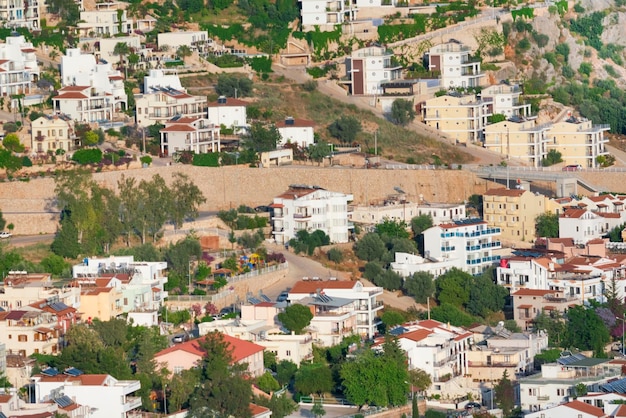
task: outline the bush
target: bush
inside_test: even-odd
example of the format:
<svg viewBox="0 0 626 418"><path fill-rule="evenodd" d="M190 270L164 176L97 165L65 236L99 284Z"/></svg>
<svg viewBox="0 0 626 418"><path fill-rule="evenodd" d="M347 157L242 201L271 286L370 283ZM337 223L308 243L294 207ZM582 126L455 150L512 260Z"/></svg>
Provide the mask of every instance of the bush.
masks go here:
<svg viewBox="0 0 626 418"><path fill-rule="evenodd" d="M335 247L333 247L327 252L327 256L329 260L335 263L340 263L343 259L343 254L341 250Z"/></svg>
<svg viewBox="0 0 626 418"><path fill-rule="evenodd" d="M307 80L302 86L303 90L310 92L315 91L317 88L317 83L313 80Z"/></svg>
<svg viewBox="0 0 626 418"><path fill-rule="evenodd" d="M203 154L194 154L193 156L192 165L196 166L215 167L219 167L219 153L207 153Z"/></svg>
<svg viewBox="0 0 626 418"><path fill-rule="evenodd" d="M103 155L101 150L97 148L90 148L86 149L82 149L75 151L71 159L82 165L89 164L98 163L102 161Z"/></svg>
<svg viewBox="0 0 626 418"><path fill-rule="evenodd" d="M12 133L17 131L18 130L18 126L14 123L12 122L8 122L3 125L3 128L6 133Z"/></svg>

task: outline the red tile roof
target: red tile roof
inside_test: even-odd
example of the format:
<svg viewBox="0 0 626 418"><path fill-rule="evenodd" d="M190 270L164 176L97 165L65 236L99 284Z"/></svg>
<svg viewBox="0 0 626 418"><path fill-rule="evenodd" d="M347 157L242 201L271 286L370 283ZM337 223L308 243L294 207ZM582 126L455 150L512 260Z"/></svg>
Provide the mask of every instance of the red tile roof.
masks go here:
<svg viewBox="0 0 626 418"><path fill-rule="evenodd" d="M544 296L548 294L552 294L558 292L555 290L533 289L520 289L514 293L513 292L513 296Z"/></svg>
<svg viewBox="0 0 626 418"><path fill-rule="evenodd" d="M67 93L63 93L53 97L53 99L85 99L89 97L81 93L71 92Z"/></svg>
<svg viewBox="0 0 626 418"><path fill-rule="evenodd" d="M568 247L572 247L574 246L574 242L573 238L547 238L548 242L553 243L559 243L564 245Z"/></svg>
<svg viewBox="0 0 626 418"><path fill-rule="evenodd" d="M161 129L160 132L193 132L197 130L192 126L188 125L187 125L174 125L164 128Z"/></svg>
<svg viewBox="0 0 626 418"><path fill-rule="evenodd" d="M454 339L454 341L459 341L464 339L467 338L471 337L473 334L470 332L466 332L466 333L459 335L457 335Z"/></svg>
<svg viewBox="0 0 626 418"><path fill-rule="evenodd" d="M562 218L579 218L583 216L587 211L588 210L582 209L567 209L559 216Z"/></svg>
<svg viewBox="0 0 626 418"><path fill-rule="evenodd" d="M521 305L517 306L517 309L528 309L532 308L532 305L526 304Z"/></svg>
<svg viewBox="0 0 626 418"><path fill-rule="evenodd" d="M63 92L78 92L86 90L90 88L90 86L67 86L62 88L58 91Z"/></svg>
<svg viewBox="0 0 626 418"><path fill-rule="evenodd" d="M493 196L514 197L518 197L524 194L525 190L521 189L511 189L501 188L497 188L495 189L491 189L487 191L484 195L489 196Z"/></svg>
<svg viewBox="0 0 626 418"><path fill-rule="evenodd" d="M85 374L78 376L71 376L60 374L55 376L51 376L39 375L42 382L78 382L82 385L87 386L103 386L108 378L108 374Z"/></svg>
<svg viewBox="0 0 626 418"><path fill-rule="evenodd" d="M487 222L481 219L476 218L474 222L470 222L470 219L465 222L458 224L454 223L440 224L439 227L443 229L447 229L458 228L466 226L470 226L483 224L487 224Z"/></svg>
<svg viewBox="0 0 626 418"><path fill-rule="evenodd" d="M0 396L0 403L6 403L10 401L14 395L2 394Z"/></svg>
<svg viewBox="0 0 626 418"><path fill-rule="evenodd" d="M565 404L565 406L578 411L598 417L605 417L606 415L603 409L593 406L584 402L579 401L575 400Z"/></svg>
<svg viewBox="0 0 626 418"><path fill-rule="evenodd" d="M251 104L247 102L239 99L231 98L226 98L226 102L224 103L220 103L216 101L208 104L208 107L237 107L241 106L245 107Z"/></svg>
<svg viewBox="0 0 626 418"><path fill-rule="evenodd" d="M230 348L233 359L236 363L246 359L254 354L264 351L264 347L248 341L243 340L223 334L221 334L224 341L228 346ZM178 344L163 350L155 354L155 358L177 351L184 351L196 355L200 357L204 356L205 352L199 345L203 338L199 338Z"/></svg>
<svg viewBox="0 0 626 418"><path fill-rule="evenodd" d="M610 213L594 212L601 217L605 218L609 218L618 219L621 217L619 213Z"/></svg>
<svg viewBox="0 0 626 418"><path fill-rule="evenodd" d="M293 123L288 124L285 120L278 122L275 124L277 128L289 128L314 127L316 123L310 120L309 120L294 118L292 119Z"/></svg>
<svg viewBox="0 0 626 418"><path fill-rule="evenodd" d="M316 280L314 281L300 281L295 283L292 288L289 292L291 294L309 294L316 293L317 290L332 289L353 289L357 282L353 281L343 280L321 281Z"/></svg>
<svg viewBox="0 0 626 418"><path fill-rule="evenodd" d="M261 415L266 414L270 411L268 408L264 407L251 403L250 404L249 409L252 414L252 418L254 418Z"/></svg>
<svg viewBox="0 0 626 418"><path fill-rule="evenodd" d="M273 302L262 302L255 305L257 307L274 307L276 304Z"/></svg>
<svg viewBox="0 0 626 418"><path fill-rule="evenodd" d="M425 328L432 329L438 327L444 326L444 324L438 321L428 319L430 320L425 320L418 322L418 325Z"/></svg>
<svg viewBox="0 0 626 418"><path fill-rule="evenodd" d="M166 122L166 124L187 124L192 123L200 119L201 118L195 117L181 117L177 119L171 119Z"/></svg>
<svg viewBox="0 0 626 418"><path fill-rule="evenodd" d="M410 331L406 333L400 335L399 338L405 338L413 341L418 342L426 338L430 335L433 334L433 330L423 329L417 329L419 330Z"/></svg>
<svg viewBox="0 0 626 418"><path fill-rule="evenodd" d="M319 189L311 188L291 188L277 197L279 198L293 200L300 197L305 196L314 192Z"/></svg>
<svg viewBox="0 0 626 418"><path fill-rule="evenodd" d="M614 417L617 418L626 417L626 405L622 404L617 409L614 414Z"/></svg>

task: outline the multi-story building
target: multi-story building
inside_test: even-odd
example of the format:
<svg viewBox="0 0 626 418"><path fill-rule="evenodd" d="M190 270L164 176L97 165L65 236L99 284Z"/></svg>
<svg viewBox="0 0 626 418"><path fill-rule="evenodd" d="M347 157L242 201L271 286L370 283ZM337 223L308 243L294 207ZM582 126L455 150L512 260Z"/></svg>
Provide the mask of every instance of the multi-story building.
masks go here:
<svg viewBox="0 0 626 418"><path fill-rule="evenodd" d="M531 103L521 103L520 98L522 91L520 87L516 85L504 84L499 84L486 87L481 90L481 96L486 101L491 101L492 105L492 111L493 115L503 115L508 118L515 117L523 118L531 115Z"/></svg>
<svg viewBox="0 0 626 418"><path fill-rule="evenodd" d="M56 318L51 314L38 309L28 307L27 310L14 310L6 312L0 312L0 342L4 343L8 352L28 356L36 353L43 354L55 354L59 348L59 342Z"/></svg>
<svg viewBox="0 0 626 418"><path fill-rule="evenodd" d="M372 46L356 50L348 57L346 57L345 63L349 86L351 95L378 95L383 94L382 83L389 82L401 78L402 66L395 62L393 52L388 51L385 47L375 46ZM302 0L303 5L307 0Z"/></svg>
<svg viewBox="0 0 626 418"><path fill-rule="evenodd" d="M448 135L458 143L473 143L482 141L483 137L483 130L487 123L488 117L491 116L491 103L481 99L472 94L465 95L455 91L451 91L444 95L426 100L422 105L422 119L424 123L431 127L441 131Z"/></svg>
<svg viewBox="0 0 626 418"><path fill-rule="evenodd" d="M130 52L133 52L139 55L143 54L145 56L149 55L149 51L142 50L141 37L137 35L131 35L127 36L120 36L99 38L98 43L98 48L96 52L97 57L99 60L103 60L111 64L119 64L121 59L125 60L124 68L127 69L128 56L124 56L120 57L120 55L115 53L115 48L117 44L122 43L126 44Z"/></svg>
<svg viewBox="0 0 626 418"><path fill-rule="evenodd" d="M72 119L79 122L94 122L112 120L115 110L116 103L121 103L120 97L117 98L105 92L97 92L96 88L88 85L83 86L66 86L59 90L57 95L52 98L53 106L53 111L63 113Z"/></svg>
<svg viewBox="0 0 626 418"><path fill-rule="evenodd" d="M14 0L7 0L0 2L0 19L3 27L15 29L19 27L26 28L30 30L37 30L40 26L39 22L40 16L40 4L39 0L26 1Z"/></svg>
<svg viewBox="0 0 626 418"><path fill-rule="evenodd" d="M319 342L326 346L332 346L340 343L343 338L350 335L360 335L371 339L377 332L377 327L380 321L376 313L383 308L382 302L376 299L384 293L381 287L366 287L359 281L346 281L334 280L322 281L315 277L316 280L304 280L296 282L288 294L289 303L297 303L310 306L314 315L309 328Z"/></svg>
<svg viewBox="0 0 626 418"><path fill-rule="evenodd" d="M7 357L6 346L4 343L0 342L0 375L5 376L7 376Z"/></svg>
<svg viewBox="0 0 626 418"><path fill-rule="evenodd" d="M209 119L189 117L175 117L165 123L165 127L160 130L161 154L168 155L181 151L188 150L197 153L220 152L220 128L212 123Z"/></svg>
<svg viewBox="0 0 626 418"><path fill-rule="evenodd" d="M514 320L522 330L528 330L533 329L535 319L542 313L550 314L558 312L562 315L571 307L581 303L580 299L574 296L566 295L563 291L543 289L527 289L521 289L511 294L513 304Z"/></svg>
<svg viewBox="0 0 626 418"><path fill-rule="evenodd" d="M289 142L290 143L305 149L314 144L314 131L315 123L310 120L300 119L289 117L282 121L276 123L276 127L280 135L281 139L277 146L283 146Z"/></svg>
<svg viewBox="0 0 626 418"><path fill-rule="evenodd" d="M500 153L508 158L512 157L523 161L535 167L541 167L543 160L547 157L549 143L553 140L549 137L550 124L537 125L534 120L528 120L515 116L511 116L508 120L488 125L484 127L484 147Z"/></svg>
<svg viewBox="0 0 626 418"><path fill-rule="evenodd" d="M348 243L350 227L348 223L348 202L353 201L353 195L329 191L316 186L298 185L291 185L287 191L274 199L270 206L273 211L271 220L273 228L272 234L277 242L282 244L287 243L296 236L297 231L302 230L312 231L320 230L330 237L330 241L334 243Z"/></svg>
<svg viewBox="0 0 626 418"><path fill-rule="evenodd" d="M208 104L208 119L217 125L226 127L233 130L233 133L238 134L248 128L247 115L247 107L248 103L242 100L220 96L216 101Z"/></svg>
<svg viewBox="0 0 626 418"><path fill-rule="evenodd" d="M499 227L491 227L484 221L480 219L465 219L432 227L423 232L425 258L436 261L449 263L450 268L455 267L472 274L479 274L488 267L499 261L501 256L493 254L493 250L501 248L499 237L501 232Z"/></svg>
<svg viewBox="0 0 626 418"><path fill-rule="evenodd" d="M580 209L566 209L559 217L559 236L563 238L572 238L575 244L585 244L589 241L599 239L617 226L624 224L626 217L626 212L622 211L618 213L595 212L585 209Z"/></svg>
<svg viewBox="0 0 626 418"><path fill-rule="evenodd" d="M194 96L190 95L185 92L169 88L154 88L151 92L135 95L136 107L136 120L138 125L145 127L156 124L164 124L168 121L176 116L182 116L192 118L205 118L207 114L207 100L206 96Z"/></svg>
<svg viewBox="0 0 626 418"><path fill-rule="evenodd" d="M39 78L39 68L32 43L26 41L23 35L16 35L7 37L4 44L0 44L0 96L10 96L16 94L30 94L32 90L33 84Z"/></svg>
<svg viewBox="0 0 626 418"><path fill-rule="evenodd" d="M72 120L68 117L62 114L56 115L44 115L31 122L31 143L30 148L31 152L42 153L55 152L58 150L69 151L73 149L76 140Z"/></svg>
<svg viewBox="0 0 626 418"><path fill-rule="evenodd" d="M457 396L465 396L470 391L463 383L464 378L469 372L468 353L473 342L473 334L462 328L449 325L433 320L424 320L416 323L403 325L391 330L391 334L397 337L400 346L406 353L409 370L420 369L431 375L432 385L425 391L430 395L444 395L453 398ZM374 348L381 348L382 344L378 342Z"/></svg>
<svg viewBox="0 0 626 418"><path fill-rule="evenodd" d="M480 65L480 59L472 57L470 48L456 41L451 40L449 42L434 46L428 51L428 59L429 71L439 71L441 75L441 87L445 89L456 88L460 87L464 88L480 86L484 74L481 70Z"/></svg>
<svg viewBox="0 0 626 418"><path fill-rule="evenodd" d="M546 410L542 410L523 415L527 418L544 418L548 417L553 418L568 418L572 417L583 418L603 418L620 417L626 412L626 408L622 409L618 406L613 408L616 413L609 415L601 408L580 400L576 399L566 403L551 407ZM623 402L623 398L619 400Z"/></svg>
<svg viewBox="0 0 626 418"><path fill-rule="evenodd" d="M164 69L151 69L148 75L144 76L143 92L150 92L156 89L172 89L180 91L186 91L182 86L179 76L175 73L171 74L166 74ZM210 113L208 118L211 118Z"/></svg>
<svg viewBox="0 0 626 418"><path fill-rule="evenodd" d="M483 217L489 224L500 228L501 232L501 238L506 239L520 241L534 241L536 233L535 230L535 220L537 216L546 213L546 197L540 194L536 194L527 190L517 189L496 188L488 190L483 196Z"/></svg>
<svg viewBox="0 0 626 418"><path fill-rule="evenodd" d="M127 34L133 31L133 23L132 19L128 19L126 10L120 7L120 3L114 3L100 3L97 10L81 11L78 26L79 34L86 36L90 36L103 37L107 36L111 37L120 34Z"/></svg>
<svg viewBox="0 0 626 418"><path fill-rule="evenodd" d="M171 52L175 52L179 47L185 45L193 49L198 49L202 50L205 45L212 42L212 40L209 36L207 31L178 31L176 32L171 32L159 33L157 36L157 41L159 48L167 47Z"/></svg>
<svg viewBox="0 0 626 418"><path fill-rule="evenodd" d="M552 124L549 133L552 142L549 146L549 149L555 149L561 153L564 163L568 165L578 164L585 168L596 168L601 166L597 160L598 156L605 156L609 154L606 145L609 141L604 134L610 130L610 125L593 125L591 120L580 118L571 117L564 121Z"/></svg>
<svg viewBox="0 0 626 418"><path fill-rule="evenodd" d="M102 321L106 321L116 318L124 313L123 306L123 295L120 289L113 287L100 286L95 283L89 283L81 282L74 285L80 288L81 292L81 299L83 307L81 312L85 321L89 322L94 319L98 319Z"/></svg>
<svg viewBox="0 0 626 418"><path fill-rule="evenodd" d="M98 288L109 288L118 290L121 295L120 300L116 299L112 312L114 317L119 305L124 313L128 313L128 318L133 320L134 324L151 326L157 324L157 312L163 306L163 301L167 296L167 292L163 289L167 279L163 272L167 269L167 262L145 262L135 261L133 256L114 256L107 258L87 258L83 263L73 267L73 276L78 283L87 287L94 286Z"/></svg>
<svg viewBox="0 0 626 418"><path fill-rule="evenodd" d="M559 358L556 363L542 364L541 373L519 379L521 408L524 413L541 411L570 401L577 396L576 386L582 384L591 392L600 392L600 386L621 375L621 365L612 363L607 359L586 358L582 353Z"/></svg>
<svg viewBox="0 0 626 418"><path fill-rule="evenodd" d="M50 274L44 273L29 274L25 272L17 271L11 271L5 278L0 289L0 308L6 310L21 309L35 302L45 300L51 303L61 303L70 307L77 309L81 307L80 291L71 287L65 286L61 283L52 281Z"/></svg>
<svg viewBox="0 0 626 418"><path fill-rule="evenodd" d="M298 0L301 4L300 10L301 14L301 25L303 31L310 31L318 28L322 31L330 31L335 30L336 25L340 25L346 22L355 21L358 9L356 5L356 0L343 1L315 0Z"/></svg>
<svg viewBox="0 0 626 418"><path fill-rule="evenodd" d="M551 272L554 270L555 263L548 258L542 257L513 256L502 260L496 270L496 283L509 289L510 294L514 294L517 290L526 289L549 289L548 285Z"/></svg>
<svg viewBox="0 0 626 418"><path fill-rule="evenodd" d="M118 380L108 374L85 374L75 369L71 369L64 373L60 373L53 369L48 369L32 377L34 388L34 397L37 402L49 402L64 396L69 400L89 407L89 417L96 418L104 418L117 417L126 418L132 415L132 411L141 407L141 397L134 395L141 387L140 380Z"/></svg>
<svg viewBox="0 0 626 418"><path fill-rule="evenodd" d="M78 48L69 48L61 58L61 77L63 86L89 86L95 88L96 94L108 94L112 96L115 109L126 109L128 100L124 87L123 76L118 70L113 70L110 62L97 61L95 57L91 54L82 54Z"/></svg>

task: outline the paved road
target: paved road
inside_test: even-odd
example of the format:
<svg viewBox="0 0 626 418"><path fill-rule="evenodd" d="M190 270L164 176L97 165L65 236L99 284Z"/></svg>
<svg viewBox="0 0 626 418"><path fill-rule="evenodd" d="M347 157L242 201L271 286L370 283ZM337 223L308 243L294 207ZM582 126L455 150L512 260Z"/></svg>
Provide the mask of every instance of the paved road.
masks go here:
<svg viewBox="0 0 626 418"><path fill-rule="evenodd" d="M358 413L358 407L343 407L323 406L326 413L324 416L326 418L336 418L343 417L348 415ZM310 411L313 405L301 405L299 410L286 417L289 418L314 418L314 415Z"/></svg>
<svg viewBox="0 0 626 418"><path fill-rule="evenodd" d="M3 240L3 242L7 242L10 246L17 247L21 247L34 244L41 243L51 243L54 238L54 234L40 234L42 235L22 236L14 236L6 240Z"/></svg>

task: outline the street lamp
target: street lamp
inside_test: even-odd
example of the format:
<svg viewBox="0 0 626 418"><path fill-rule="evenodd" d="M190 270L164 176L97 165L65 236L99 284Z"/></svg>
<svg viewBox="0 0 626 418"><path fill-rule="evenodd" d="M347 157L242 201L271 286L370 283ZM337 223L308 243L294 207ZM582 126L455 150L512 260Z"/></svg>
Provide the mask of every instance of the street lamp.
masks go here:
<svg viewBox="0 0 626 418"><path fill-rule="evenodd" d="M622 318L618 317L614 317L618 320L622 321L622 345L621 349L622 355L623 357L625 355L624 340L624 333L626 329L626 313L623 314L624 317Z"/></svg>

